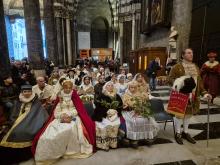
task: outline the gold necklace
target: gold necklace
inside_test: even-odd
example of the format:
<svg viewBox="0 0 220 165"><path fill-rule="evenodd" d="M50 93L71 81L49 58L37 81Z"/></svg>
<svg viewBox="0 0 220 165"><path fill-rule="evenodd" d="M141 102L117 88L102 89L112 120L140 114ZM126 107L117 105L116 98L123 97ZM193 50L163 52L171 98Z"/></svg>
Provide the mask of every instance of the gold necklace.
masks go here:
<svg viewBox="0 0 220 165"><path fill-rule="evenodd" d="M71 99L66 101L66 100L63 99L61 105L61 110L65 109L64 108L64 102L66 104L68 111L70 109ZM69 102L69 103L68 104L68 102Z"/></svg>

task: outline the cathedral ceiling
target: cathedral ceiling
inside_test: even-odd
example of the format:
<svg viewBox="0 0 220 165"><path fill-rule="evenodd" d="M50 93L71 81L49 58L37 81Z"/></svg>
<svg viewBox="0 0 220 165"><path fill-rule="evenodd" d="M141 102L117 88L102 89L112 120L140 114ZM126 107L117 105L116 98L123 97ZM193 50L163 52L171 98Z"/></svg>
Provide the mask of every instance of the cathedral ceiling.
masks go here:
<svg viewBox="0 0 220 165"><path fill-rule="evenodd" d="M74 16L77 12L77 11L81 9L89 4L89 1L94 1L92 0L54 0L54 6L58 6L61 5L67 10L68 10L73 13ZM23 17L24 16L23 5L23 0L3 0L4 6L5 15L18 15ZM109 4L109 6L111 13L111 17L116 23L117 17L117 5L119 1L120 0L101 0L100 4L102 1ZM40 11L42 18L43 16L43 0L39 0L40 4ZM114 22L113 24L115 24Z"/></svg>

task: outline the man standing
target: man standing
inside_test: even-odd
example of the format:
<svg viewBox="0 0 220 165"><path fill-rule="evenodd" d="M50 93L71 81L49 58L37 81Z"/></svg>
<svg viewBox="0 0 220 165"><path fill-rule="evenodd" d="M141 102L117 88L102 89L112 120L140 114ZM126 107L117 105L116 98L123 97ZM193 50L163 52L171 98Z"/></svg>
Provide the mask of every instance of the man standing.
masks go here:
<svg viewBox="0 0 220 165"><path fill-rule="evenodd" d="M211 102L213 103L214 98L219 94L220 90L219 91L220 85L220 66L219 62L214 59L217 57L217 53L213 52L211 52L207 55L209 59L209 61L205 62L202 67L201 70L201 75L203 79L205 89L212 95L212 99Z"/></svg>
<svg viewBox="0 0 220 165"><path fill-rule="evenodd" d="M183 60L177 64L173 66L173 67L170 72L169 76L170 80L170 83L172 83L179 77L188 75L192 77L195 81L196 85L192 92L192 95L196 96L192 99L191 98L187 106L186 111L184 118L181 118L176 116L174 119L176 132L175 139L178 144L183 144L183 142L182 137L191 143L195 144L196 142L192 136L188 133L188 128L192 115L197 113L199 111L200 101L200 95L204 96L207 99L211 99L211 95L204 89L202 80L199 73L199 68L192 62L193 60L193 53L192 49L188 48L182 52L182 56ZM181 127L183 121L183 131L181 134Z"/></svg>
<svg viewBox="0 0 220 165"><path fill-rule="evenodd" d="M160 66L160 61L159 57L156 57L155 60L151 61L147 70L147 76L148 76L150 80L149 79L150 90L152 91L156 89L156 83L157 85L156 81L157 71L161 69L162 66Z"/></svg>

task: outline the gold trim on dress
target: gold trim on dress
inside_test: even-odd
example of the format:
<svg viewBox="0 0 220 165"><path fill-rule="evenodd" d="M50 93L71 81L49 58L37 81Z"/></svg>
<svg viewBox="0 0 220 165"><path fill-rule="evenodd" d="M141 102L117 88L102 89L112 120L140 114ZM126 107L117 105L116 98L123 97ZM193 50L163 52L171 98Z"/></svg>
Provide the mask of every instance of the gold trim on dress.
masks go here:
<svg viewBox="0 0 220 165"><path fill-rule="evenodd" d="M17 148L23 148L32 146L32 141L28 142L23 142L19 143L18 141L18 143L14 142L7 142L3 141L5 142L1 142L0 146L6 147Z"/></svg>
<svg viewBox="0 0 220 165"><path fill-rule="evenodd" d="M28 114L30 111L32 104L31 102L30 104L28 103L25 108L25 104L23 103L21 107L20 114L19 112L19 116L16 120L11 128L8 132L4 137L0 143L0 146L6 147L17 148L23 148L28 147L32 145L32 141L24 142L8 142L7 140L10 135L15 128L16 127L19 125ZM23 114L22 112L23 108L25 110Z"/></svg>

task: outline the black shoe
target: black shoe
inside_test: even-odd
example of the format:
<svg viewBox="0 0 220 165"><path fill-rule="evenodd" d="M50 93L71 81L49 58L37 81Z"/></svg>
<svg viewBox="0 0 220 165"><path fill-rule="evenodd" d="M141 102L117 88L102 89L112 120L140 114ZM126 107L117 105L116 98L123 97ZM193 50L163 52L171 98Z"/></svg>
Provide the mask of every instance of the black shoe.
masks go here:
<svg viewBox="0 0 220 165"><path fill-rule="evenodd" d="M122 147L127 147L125 148L130 147L130 140L125 138L121 140L121 143Z"/></svg>
<svg viewBox="0 0 220 165"><path fill-rule="evenodd" d="M152 139L146 139L144 140L144 144L145 144L149 146L153 145L153 144L156 139L156 138Z"/></svg>
<svg viewBox="0 0 220 165"><path fill-rule="evenodd" d="M187 141L193 144L197 143L196 142L194 138L192 137L191 136L189 133L182 132L182 138L186 139Z"/></svg>
<svg viewBox="0 0 220 165"><path fill-rule="evenodd" d="M138 146L138 141L133 140L129 142L131 143L130 144L132 148L137 149L139 145Z"/></svg>
<svg viewBox="0 0 220 165"><path fill-rule="evenodd" d="M175 135L175 139L178 144L183 145L183 142L182 137L180 133L176 133Z"/></svg>

